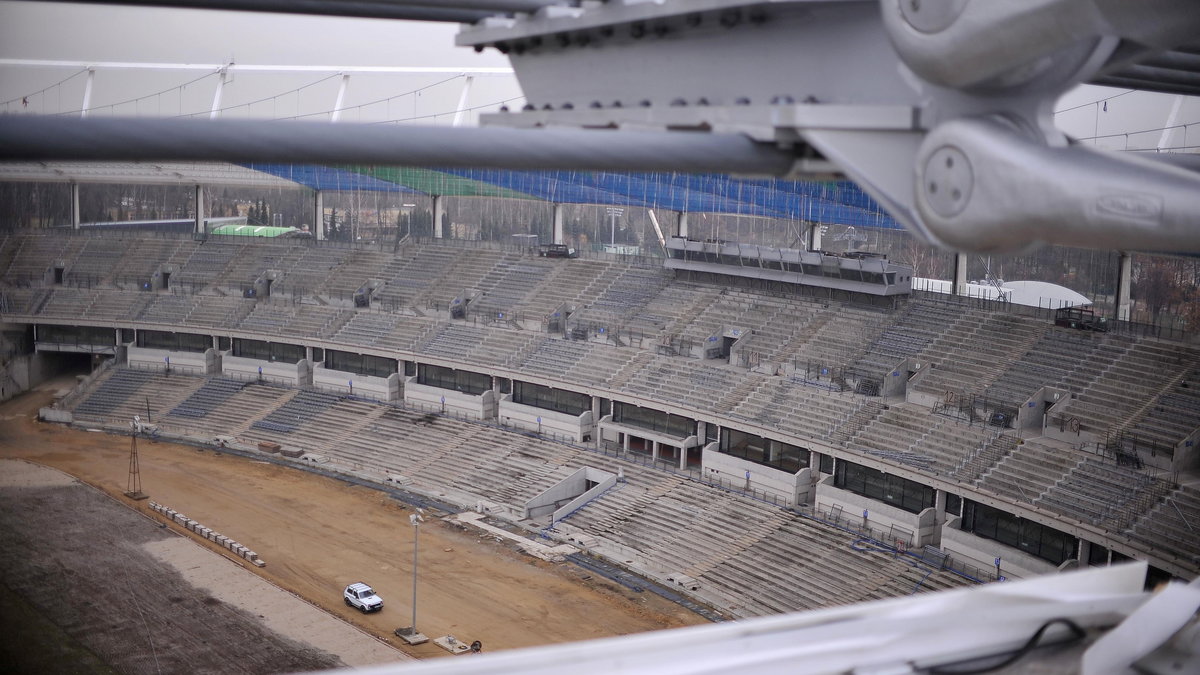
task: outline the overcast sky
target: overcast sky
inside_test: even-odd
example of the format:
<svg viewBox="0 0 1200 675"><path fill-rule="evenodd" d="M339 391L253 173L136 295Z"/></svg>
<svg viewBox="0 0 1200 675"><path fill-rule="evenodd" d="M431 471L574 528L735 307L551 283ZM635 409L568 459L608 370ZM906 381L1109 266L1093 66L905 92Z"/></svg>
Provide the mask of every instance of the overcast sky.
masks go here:
<svg viewBox="0 0 1200 675"><path fill-rule="evenodd" d="M508 66L507 59L492 49L477 55L472 49L453 47L458 25L290 15L8 1L0 0L0 59L149 62L274 65L450 67L467 70ZM465 81L454 74L354 75L350 77L342 118L351 122L408 121L424 124L450 124ZM202 71L101 70L95 77L92 105L96 115L208 115L218 76ZM294 117L328 120L341 82L336 73L239 73L224 87L221 106L225 117ZM1159 129L1167 124L1175 97L1094 87L1082 87L1065 95L1055 109L1078 108L1055 117L1060 127L1077 138ZM0 67L0 104L0 112L66 113L80 109L85 81L78 67ZM473 83L466 106L493 111L502 100L518 106L523 102L514 77L480 77ZM1107 147L1154 147L1163 140L1161 130L1101 140ZM1166 146L1200 145L1199 124L1166 137ZM1200 99L1188 98L1178 116L1178 123L1200 123Z"/></svg>

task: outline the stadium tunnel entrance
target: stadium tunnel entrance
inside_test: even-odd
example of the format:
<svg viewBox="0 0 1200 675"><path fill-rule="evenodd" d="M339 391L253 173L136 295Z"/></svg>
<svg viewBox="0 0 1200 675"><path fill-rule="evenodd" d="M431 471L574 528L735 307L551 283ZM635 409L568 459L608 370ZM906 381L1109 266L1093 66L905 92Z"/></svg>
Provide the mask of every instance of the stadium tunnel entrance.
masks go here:
<svg viewBox="0 0 1200 675"><path fill-rule="evenodd" d="M37 352L17 354L5 359L0 376L0 401L8 399L30 390L50 380L66 376L82 377L90 374L115 357L111 355L93 354L77 352Z"/></svg>

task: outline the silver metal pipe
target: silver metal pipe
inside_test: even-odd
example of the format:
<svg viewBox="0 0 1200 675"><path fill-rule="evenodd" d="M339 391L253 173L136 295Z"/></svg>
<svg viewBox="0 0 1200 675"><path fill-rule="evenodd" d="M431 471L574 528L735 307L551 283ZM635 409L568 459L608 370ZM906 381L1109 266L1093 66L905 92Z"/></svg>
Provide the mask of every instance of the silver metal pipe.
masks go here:
<svg viewBox="0 0 1200 675"><path fill-rule="evenodd" d="M38 0L45 2L73 2L87 4L99 4L242 11L387 19L464 23L474 23L482 19L502 12L502 10L472 9L459 6L429 5L390 0Z"/></svg>
<svg viewBox="0 0 1200 675"><path fill-rule="evenodd" d="M545 6L557 5L570 6L578 5L578 0L390 0L393 4L423 7L442 7L488 11L496 13L527 12L533 12Z"/></svg>
<svg viewBox="0 0 1200 675"><path fill-rule="evenodd" d="M188 120L141 118L88 118L0 115L0 161L75 160L159 160L399 165L480 168L706 172L781 176L790 172L796 160L792 152L736 134L678 131L669 132L561 129L468 128L245 120Z"/></svg>

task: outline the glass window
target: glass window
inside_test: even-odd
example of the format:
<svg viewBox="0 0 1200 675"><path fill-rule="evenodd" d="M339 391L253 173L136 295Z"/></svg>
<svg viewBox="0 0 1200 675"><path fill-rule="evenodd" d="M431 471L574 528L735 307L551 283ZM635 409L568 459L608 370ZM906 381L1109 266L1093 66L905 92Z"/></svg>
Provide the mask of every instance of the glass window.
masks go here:
<svg viewBox="0 0 1200 675"><path fill-rule="evenodd" d="M270 355L269 343L265 341L239 338L233 338L232 354L237 357L249 358L263 360L268 360Z"/></svg>
<svg viewBox="0 0 1200 675"><path fill-rule="evenodd" d="M1056 565L1074 557L1078 548L1078 539L1065 533L988 506L965 500L962 528L984 538L992 539L1013 547Z"/></svg>
<svg viewBox="0 0 1200 675"><path fill-rule="evenodd" d="M233 338L232 351L233 356L283 363L296 363L305 358L305 350L304 346L281 343L272 343L264 341L239 338Z"/></svg>
<svg viewBox="0 0 1200 675"><path fill-rule="evenodd" d="M140 330L137 334L137 346L152 349L160 349L181 352L203 352L211 347L211 337L206 335L145 330Z"/></svg>
<svg viewBox="0 0 1200 675"><path fill-rule="evenodd" d="M360 354L335 350L326 350L325 355L325 366L329 369L358 374L385 378L398 372L398 360L366 354Z"/></svg>
<svg viewBox="0 0 1200 675"><path fill-rule="evenodd" d="M951 493L947 493L946 498L946 511L948 515L962 515L962 498L958 495Z"/></svg>
<svg viewBox="0 0 1200 675"><path fill-rule="evenodd" d="M419 384L457 391L471 395L479 395L491 389L491 377L485 374L436 366L428 364L419 364L417 371L417 380Z"/></svg>
<svg viewBox="0 0 1200 675"><path fill-rule="evenodd" d="M647 408L643 408L630 404L614 401L612 416L614 422L625 425L637 427L678 438L686 438L695 434L696 430L696 422L685 417Z"/></svg>
<svg viewBox="0 0 1200 675"><path fill-rule="evenodd" d="M36 337L38 341L62 344L97 345L115 345L117 335L115 330L111 328L78 326L36 325Z"/></svg>
<svg viewBox="0 0 1200 675"><path fill-rule="evenodd" d="M850 462L843 461L837 463L837 470L835 474L835 486L851 492L872 498L912 513L917 513L935 505L935 492L932 487Z"/></svg>
<svg viewBox="0 0 1200 675"><path fill-rule="evenodd" d="M591 409L591 395L556 389L535 384L518 381L513 381L512 400L517 403L572 415L579 415L586 411Z"/></svg>

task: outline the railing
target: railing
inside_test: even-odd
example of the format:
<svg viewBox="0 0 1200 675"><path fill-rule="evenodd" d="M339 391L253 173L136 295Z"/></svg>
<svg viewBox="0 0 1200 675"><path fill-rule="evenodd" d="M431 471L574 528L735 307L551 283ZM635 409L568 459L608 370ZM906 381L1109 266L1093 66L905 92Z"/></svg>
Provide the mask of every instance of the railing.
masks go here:
<svg viewBox="0 0 1200 675"><path fill-rule="evenodd" d="M886 528L873 526L868 519L847 515L838 506L832 505L825 511L821 511L819 506L812 508L810 512L801 511L802 515L868 539L874 544L900 555L904 555L940 570L950 571L979 583L997 580L995 571L958 561L947 555L939 555L936 561L929 559L920 552L913 550L914 537L910 530L893 525ZM903 543L903 550L898 544Z"/></svg>
<svg viewBox="0 0 1200 675"><path fill-rule="evenodd" d="M151 372L162 372L166 375L177 374L192 376L204 376L207 369L203 366L199 366L180 364L165 364L146 362L141 362L132 362L125 365L130 369Z"/></svg>

